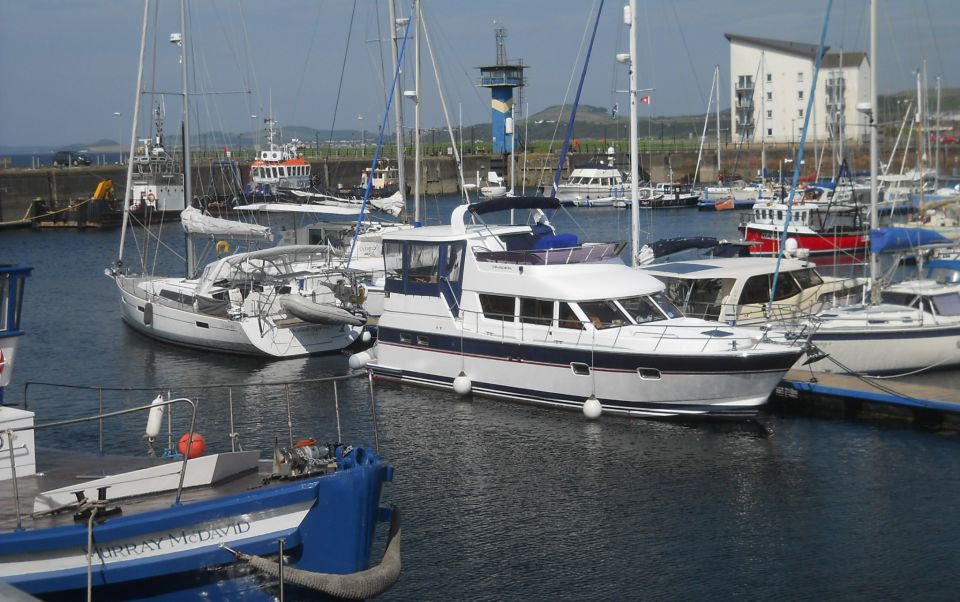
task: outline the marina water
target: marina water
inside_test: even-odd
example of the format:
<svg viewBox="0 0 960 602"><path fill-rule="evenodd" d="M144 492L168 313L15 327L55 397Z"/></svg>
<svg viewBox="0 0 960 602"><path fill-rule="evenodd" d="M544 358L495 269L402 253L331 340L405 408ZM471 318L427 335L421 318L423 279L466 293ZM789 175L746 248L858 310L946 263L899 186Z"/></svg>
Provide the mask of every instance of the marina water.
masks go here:
<svg viewBox="0 0 960 602"><path fill-rule="evenodd" d="M398 470L383 498L403 511L403 573L398 584L380 600L415 600L898 599L954 600L960 565L960 459L957 434L933 433L895 425L762 414L758 422L689 424L604 417L592 423L579 414L380 383L376 387L381 451ZM14 381L7 390L7 403L21 402L25 381L148 388L110 394L107 403L145 404L167 386L183 392L192 385L292 381L347 372L346 355L275 361L191 351L141 337L121 322L115 285L102 272L115 259L119 231L0 231L0 262L33 265L22 322L27 334L19 350ZM262 388L238 395L235 411L255 421L283 415L289 402L296 434L328 441L336 437L330 398L311 389ZM689 234L737 239L735 212L702 212L686 209L643 214L641 241ZM629 211L614 209L585 209L555 216L558 226L587 240L629 240ZM41 421L96 413L100 400L96 391L65 391L31 385L30 406ZM369 409L360 395L367 383L359 379L350 391L340 391L345 442L369 434ZM144 418L127 418L106 433L103 447L112 452L143 454ZM42 445L95 452L99 439L94 428L53 441L40 434ZM448 219L453 198L427 203L427 223ZM179 223L164 224L161 239L176 251L183 248ZM960 386L957 371L913 378L948 386ZM182 262L161 251L159 273L180 274ZM226 407L198 431L229 430ZM246 448L273 446L249 430L240 434ZM201 403L221 403L222 393L196 389ZM130 242L129 258L145 243L140 237Z"/></svg>

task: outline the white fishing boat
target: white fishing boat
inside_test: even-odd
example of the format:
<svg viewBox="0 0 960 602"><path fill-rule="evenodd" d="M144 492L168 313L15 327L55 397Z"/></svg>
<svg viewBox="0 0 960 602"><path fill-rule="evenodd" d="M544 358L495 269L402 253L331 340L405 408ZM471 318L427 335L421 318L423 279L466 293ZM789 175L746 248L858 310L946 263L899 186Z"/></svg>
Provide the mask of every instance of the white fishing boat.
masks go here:
<svg viewBox="0 0 960 602"><path fill-rule="evenodd" d="M145 220L152 220L153 216L161 216L165 214L176 214L187 207L182 165L166 151L164 140L164 128L165 110L162 98L153 110L154 125L154 134L152 138L140 139L140 144L131 155L131 159L128 167L132 175L129 193L125 196L129 200L128 209L139 214L150 215Z"/></svg>
<svg viewBox="0 0 960 602"><path fill-rule="evenodd" d="M299 140L294 139L287 143L279 143L275 141L278 134L275 127L276 121L272 116L264 119L267 126L267 147L258 150L256 158L251 162L248 187L244 192L245 196L256 198L282 196L291 192L307 190L311 184L311 166L299 151Z"/></svg>
<svg viewBox="0 0 960 602"><path fill-rule="evenodd" d="M610 413L651 417L708 415L745 416L754 415L801 352L800 347L767 341L762 331L686 317L665 297L663 283L620 262L621 244L577 244L574 236L555 234L549 226L464 224L466 215L481 216L487 209L480 203L454 208L449 225L425 227L383 235L387 289L377 342L371 351L352 356L352 366L367 364L376 377L551 406L592 411L598 406ZM556 208L560 205L552 198L517 199L516 207Z"/></svg>

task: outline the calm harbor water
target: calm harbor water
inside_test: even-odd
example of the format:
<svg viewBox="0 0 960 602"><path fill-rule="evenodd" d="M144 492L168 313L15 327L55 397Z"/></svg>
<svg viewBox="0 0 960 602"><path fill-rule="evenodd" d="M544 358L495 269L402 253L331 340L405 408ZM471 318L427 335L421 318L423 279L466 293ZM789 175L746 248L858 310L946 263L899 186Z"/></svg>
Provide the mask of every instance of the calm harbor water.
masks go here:
<svg viewBox="0 0 960 602"><path fill-rule="evenodd" d="M419 389L376 384L381 451L398 469L383 498L403 509L403 573L399 583L380 599L386 600L897 599L954 600L960 565L960 458L957 436L865 423L764 415L758 423L682 424L608 418L589 423L581 415ZM145 404L163 387L183 391L200 384L277 382L346 373L347 358L340 355L274 362L191 351L146 340L121 324L114 285L101 272L115 259L119 231L44 231L0 231L0 263L28 264L36 268L27 288L23 325L28 334L22 343L7 402L20 402L25 381L151 388L155 391L109 394L107 404ZM330 397L311 388L265 389L237 393L235 410L245 445L273 445L262 424L284 422L288 399L297 436L335 437ZM736 214L677 210L647 215L642 228L654 238L684 235L711 235L736 239ZM30 391L31 408L47 420L96 412L97 393L36 387ZM629 213L619 209L590 209L556 217L557 224L569 231L576 220L589 240L628 239ZM358 396L367 384L359 380L341 390L344 440L370 443L368 409ZM141 454L144 419L137 417L107 430L106 448ZM197 389L214 415L198 429L205 434L229 429L224 393ZM86 450L97 444L96 429L51 441L45 432L40 442ZM427 221L446 220L450 199L427 207ZM163 240L182 249L178 224L164 226ZM173 274L180 264L171 259L161 264ZM956 384L956 372L935 377Z"/></svg>

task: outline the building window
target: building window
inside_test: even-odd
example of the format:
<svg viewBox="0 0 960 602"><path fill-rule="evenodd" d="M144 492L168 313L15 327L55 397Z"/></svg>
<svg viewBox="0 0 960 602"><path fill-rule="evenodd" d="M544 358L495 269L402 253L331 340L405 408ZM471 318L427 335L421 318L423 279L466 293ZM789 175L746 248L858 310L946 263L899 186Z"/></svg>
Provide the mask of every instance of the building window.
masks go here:
<svg viewBox="0 0 960 602"><path fill-rule="evenodd" d="M769 72L766 76L766 81L769 82L767 83L772 82L772 74L769 74Z"/></svg>
<svg viewBox="0 0 960 602"><path fill-rule="evenodd" d="M767 131L767 136L772 136L772 128L768 128Z"/></svg>
<svg viewBox="0 0 960 602"><path fill-rule="evenodd" d="M798 92L798 100L803 100L804 96L804 92L801 90L799 91Z"/></svg>
<svg viewBox="0 0 960 602"><path fill-rule="evenodd" d="M803 109L798 109L798 116L799 118L803 118L804 116L803 112L804 113Z"/></svg>
<svg viewBox="0 0 960 602"><path fill-rule="evenodd" d="M804 76L803 72L798 72L797 75L797 82L798 82L802 83L804 80Z"/></svg>
<svg viewBox="0 0 960 602"><path fill-rule="evenodd" d="M766 94L767 94L767 99L768 101L772 101L773 99L773 92L768 91Z"/></svg>
<svg viewBox="0 0 960 602"><path fill-rule="evenodd" d="M768 120L772 119L772 110L767 110L766 115L766 116Z"/></svg>

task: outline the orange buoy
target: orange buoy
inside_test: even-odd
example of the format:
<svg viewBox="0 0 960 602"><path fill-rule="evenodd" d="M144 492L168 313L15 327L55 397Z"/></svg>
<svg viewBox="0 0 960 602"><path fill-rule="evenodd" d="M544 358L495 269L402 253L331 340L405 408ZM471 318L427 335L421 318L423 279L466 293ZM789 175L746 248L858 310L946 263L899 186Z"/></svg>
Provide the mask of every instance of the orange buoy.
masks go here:
<svg viewBox="0 0 960 602"><path fill-rule="evenodd" d="M202 435L198 433L194 433L192 436L192 442L190 442L191 433L186 433L179 439L178 448L180 454L185 455L189 459L195 458L201 456L205 451L205 441ZM188 449L188 441L189 443L189 452Z"/></svg>

